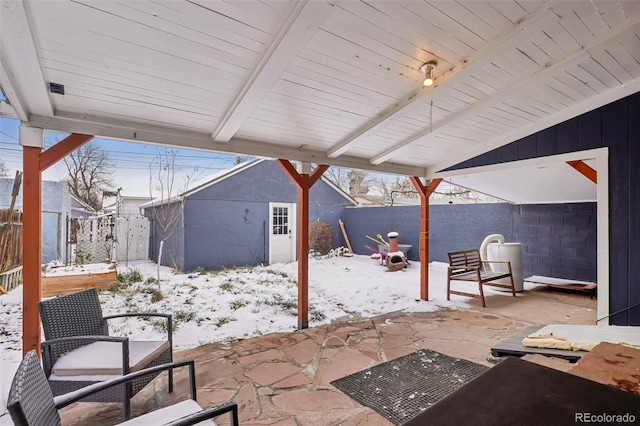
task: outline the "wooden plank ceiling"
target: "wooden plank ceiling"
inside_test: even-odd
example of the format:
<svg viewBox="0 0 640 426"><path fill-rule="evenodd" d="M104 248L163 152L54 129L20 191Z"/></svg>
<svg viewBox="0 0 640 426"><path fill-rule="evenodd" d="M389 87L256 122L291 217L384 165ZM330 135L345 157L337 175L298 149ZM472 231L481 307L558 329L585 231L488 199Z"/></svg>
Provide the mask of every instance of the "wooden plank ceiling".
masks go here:
<svg viewBox="0 0 640 426"><path fill-rule="evenodd" d="M2 0L1 7L0 85L7 98L0 112L9 111L29 125L60 131L90 133L98 136L224 152L241 153L405 174L424 176L640 90L640 2L634 1L382 1L243 1L171 0L75 1ZM423 88L421 64L437 60L434 86ZM65 95L49 93L49 83L64 84Z"/></svg>

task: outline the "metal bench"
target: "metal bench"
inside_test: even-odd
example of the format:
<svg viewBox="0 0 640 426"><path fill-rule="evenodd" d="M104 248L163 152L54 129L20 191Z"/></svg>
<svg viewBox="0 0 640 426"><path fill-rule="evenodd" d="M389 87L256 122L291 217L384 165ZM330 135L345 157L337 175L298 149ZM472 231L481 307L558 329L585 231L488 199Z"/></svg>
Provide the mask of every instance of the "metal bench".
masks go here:
<svg viewBox="0 0 640 426"><path fill-rule="evenodd" d="M477 298L481 299L483 308L486 306L483 290L483 285L510 289L514 298L516 295L510 262L500 261L483 261L480 257L479 249L470 249L466 250L453 252L448 253L449 260L449 264L447 276L447 300L450 300L450 295L453 294ZM451 281L466 281L478 283L479 294L465 292L461 291L451 290ZM507 264L508 272L491 271L490 264ZM493 282L504 278L509 278L511 284L506 284Z"/></svg>

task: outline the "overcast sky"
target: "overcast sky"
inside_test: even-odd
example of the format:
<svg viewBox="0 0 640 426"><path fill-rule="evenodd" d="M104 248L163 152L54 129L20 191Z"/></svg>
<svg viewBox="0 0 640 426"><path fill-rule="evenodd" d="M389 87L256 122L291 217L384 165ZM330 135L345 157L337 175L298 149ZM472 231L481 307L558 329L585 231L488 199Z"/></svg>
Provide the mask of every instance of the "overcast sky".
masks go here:
<svg viewBox="0 0 640 426"><path fill-rule="evenodd" d="M149 164L160 154L164 152L164 148L158 146L101 139L95 139L104 150L108 152L110 158L116 166L116 171L113 175L114 189L121 188L124 195L148 196L150 175ZM176 162L179 178L176 179L176 185L180 187L188 174L190 181L200 180L221 170L227 169L233 166L236 156L188 150L177 150ZM22 170L22 148L18 143L19 119L0 118L0 157L10 169L10 176L14 175L16 170ZM61 181L66 179L67 173L65 163L61 161L44 172L43 180ZM45 132L45 143L53 143L67 135Z"/></svg>

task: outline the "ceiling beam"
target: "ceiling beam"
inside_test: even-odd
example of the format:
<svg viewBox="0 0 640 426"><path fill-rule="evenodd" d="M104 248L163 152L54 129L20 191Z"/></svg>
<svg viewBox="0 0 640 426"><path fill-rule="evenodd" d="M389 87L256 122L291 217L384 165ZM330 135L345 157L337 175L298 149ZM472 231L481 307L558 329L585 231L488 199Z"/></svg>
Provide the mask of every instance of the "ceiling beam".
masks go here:
<svg viewBox="0 0 640 426"><path fill-rule="evenodd" d="M233 103L213 133L212 138L218 142L228 142L275 84L292 61L316 32L333 10L333 6L322 1L301 1L294 3L291 11L283 25L251 74Z"/></svg>
<svg viewBox="0 0 640 426"><path fill-rule="evenodd" d="M7 1L2 3L2 13L0 13L0 27L2 31L2 37L0 37L0 61L2 65L0 77L0 81L7 97L19 118L26 122L29 114L53 115L53 109L47 91L47 82L45 81L31 29L26 8L26 2L18 1Z"/></svg>
<svg viewBox="0 0 640 426"><path fill-rule="evenodd" d="M28 115L26 110L20 102L20 98L14 87L13 75L6 71L4 64L4 57L0 46L0 86L6 98L10 102L4 101L0 104L0 115L5 116L10 116L8 113L13 112L17 118L24 122L28 121Z"/></svg>
<svg viewBox="0 0 640 426"><path fill-rule="evenodd" d="M394 157L398 151L413 143L446 126L472 117L480 110L486 110L501 102L506 98L513 97L516 92L538 85L545 79L580 63L589 58L589 50L604 44L611 39L632 28L640 23L640 19L637 18L613 29L606 37L596 39L579 47L569 54L557 60L548 62L533 72L504 88L500 89L498 93L485 96L474 103L411 137L396 144L370 160L372 164L378 165ZM509 134L517 133L521 135L511 140L515 140L532 133L524 134L523 129L534 125L545 120L543 119L517 129ZM456 164L474 156L469 156L463 160L459 157L446 167ZM555 116L561 115L572 107L553 115ZM491 144L492 148L487 149L487 151L500 145ZM440 169L433 167L429 168L435 171ZM482 144L483 148L489 144ZM588 99L597 98L597 96Z"/></svg>
<svg viewBox="0 0 640 426"><path fill-rule="evenodd" d="M6 101L2 100L4 101L0 101L0 117L16 118L21 119L16 112L16 111L11 104ZM24 114L24 110L22 110L23 115ZM25 117L26 119L26 114Z"/></svg>
<svg viewBox="0 0 640 426"><path fill-rule="evenodd" d="M494 149L563 122L640 91L640 80L636 80L631 83L622 86L618 86L597 96L591 97L571 107L515 130L478 146L479 147L464 153L454 159L450 159L428 167L426 176L432 176L447 168L490 151Z"/></svg>
<svg viewBox="0 0 640 426"><path fill-rule="evenodd" d="M367 170L383 173L424 176L426 171L424 167L388 162L378 166L373 166L364 158L348 156L333 159L327 158L324 152L287 145L275 145L270 142L233 138L228 143L212 141L209 134L135 122L94 116L85 114L59 112L56 117L31 115L28 125L56 132L89 134L99 137L125 141L174 147L179 148L224 153L232 155L243 154L261 157L288 159L292 161L301 161L318 164L326 164L340 167Z"/></svg>
<svg viewBox="0 0 640 426"><path fill-rule="evenodd" d="M327 156L333 158L340 156L372 134L379 131L399 118L421 107L428 94L437 87L445 85L452 85L477 72L505 51L511 49L525 39L534 32L538 31L552 23L558 21L559 17L545 7L544 7L514 26L505 34L489 43L436 78L433 86L429 88L421 88L395 106L395 108L367 124L357 132L327 151Z"/></svg>

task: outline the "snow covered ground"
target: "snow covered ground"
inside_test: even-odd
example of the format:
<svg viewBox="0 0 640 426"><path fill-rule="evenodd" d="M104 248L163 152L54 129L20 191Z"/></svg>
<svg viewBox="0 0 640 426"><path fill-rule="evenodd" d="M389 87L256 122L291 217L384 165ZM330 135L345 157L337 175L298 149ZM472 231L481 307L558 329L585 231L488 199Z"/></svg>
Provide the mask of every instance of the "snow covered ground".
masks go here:
<svg viewBox="0 0 640 426"><path fill-rule="evenodd" d="M186 349L210 342L229 341L277 332L294 331L297 326L297 263L279 264L249 268L233 268L220 271L197 271L177 274L167 267L159 267L160 281L157 280L158 267L155 263L144 261L117 265L118 274L123 278L118 290L101 292L100 297L105 315L124 312L157 312L172 313L175 326L174 337L174 350ZM414 261L402 271L390 272L377 261L365 256L327 257L319 259L309 258L309 283L310 327L327 323L337 318L353 315L368 317L399 310L412 311L433 311L442 306L465 307L464 298L456 297L457 302L446 301L446 264L434 262L430 264L430 302L419 301L419 263ZM12 378L22 355L22 285L7 295L0 296L0 387L2 398L2 413L6 413L6 399ZM129 319L110 322L110 334L132 336L139 340L151 340L164 334L152 320ZM9 414L0 417L0 426L10 423ZM85 270L95 271L103 265L85 266ZM60 268L56 273L73 273Z"/></svg>

